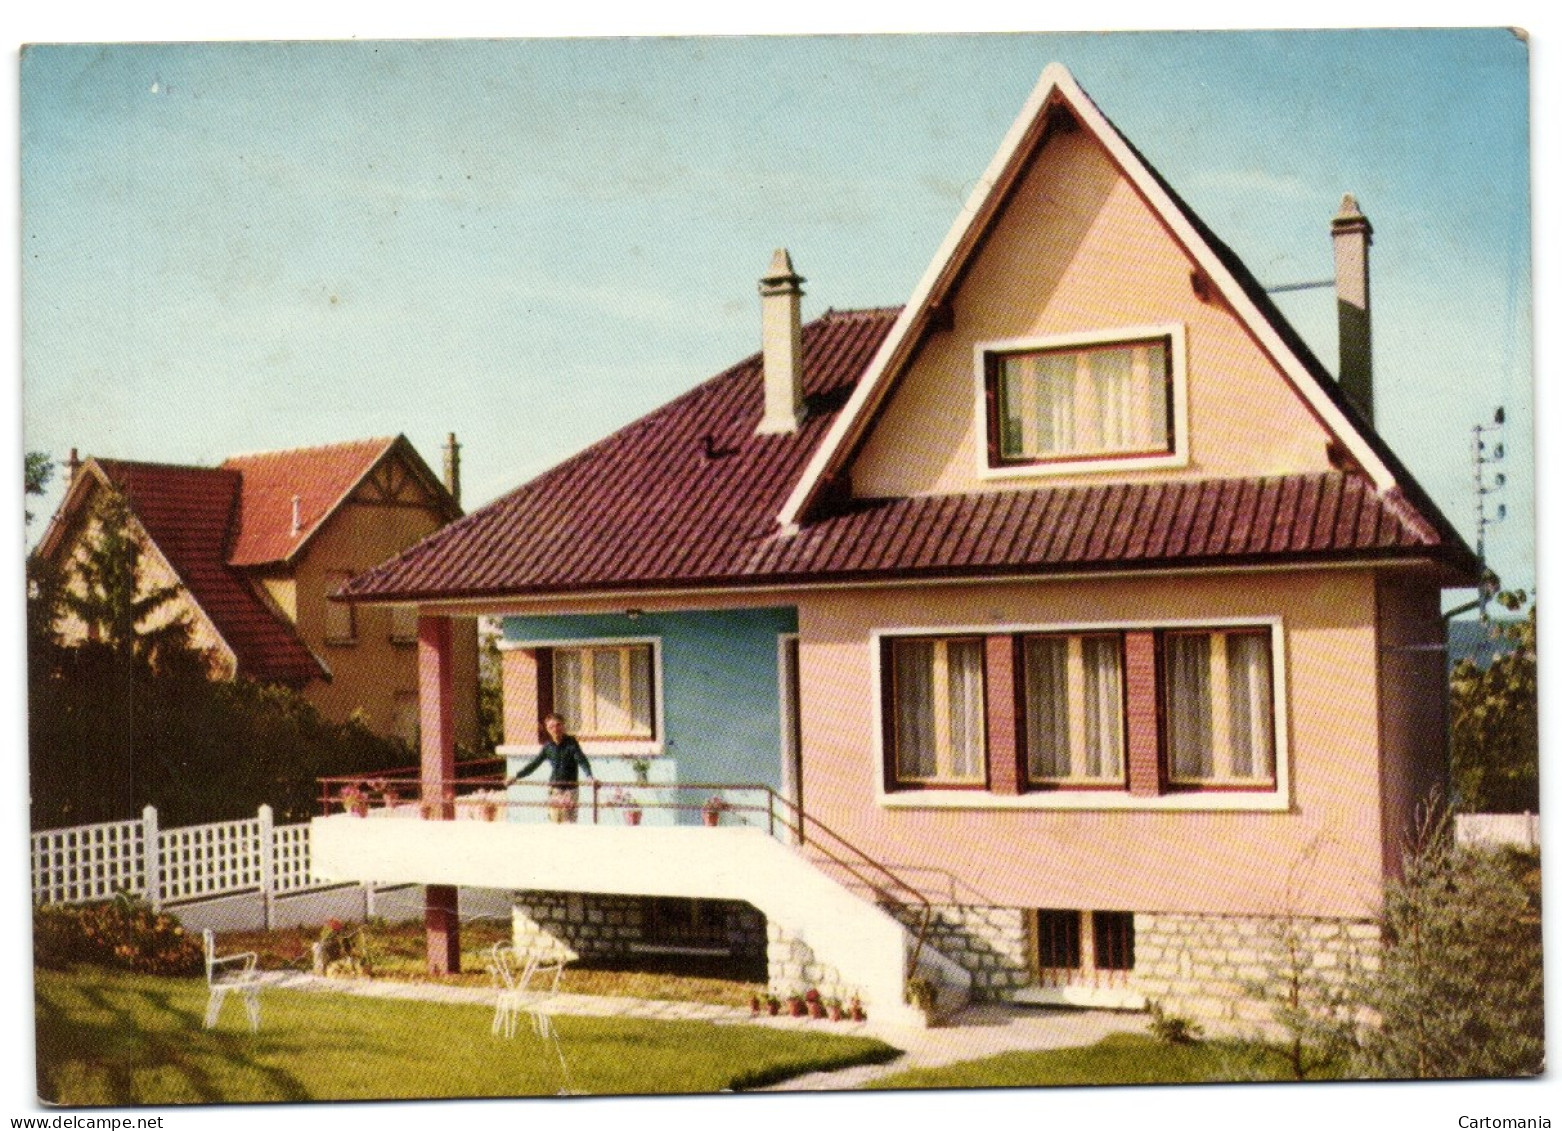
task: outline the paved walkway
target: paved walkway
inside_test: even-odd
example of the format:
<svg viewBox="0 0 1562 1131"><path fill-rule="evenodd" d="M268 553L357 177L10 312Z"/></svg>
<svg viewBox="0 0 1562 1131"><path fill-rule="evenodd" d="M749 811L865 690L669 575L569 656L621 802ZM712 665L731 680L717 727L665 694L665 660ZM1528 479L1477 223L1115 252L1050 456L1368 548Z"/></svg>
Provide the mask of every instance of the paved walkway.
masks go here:
<svg viewBox="0 0 1562 1131"><path fill-rule="evenodd" d="M703 1021L718 1024L749 1024L781 1029L826 1028L831 1034L872 1036L905 1052L893 1062L804 1075L764 1090L779 1091L850 1090L876 1078L911 1068L932 1067L1009 1052L1090 1045L1114 1032L1145 1032L1149 1023L1142 1013L984 1004L967 1008L936 1029L919 1029L868 1022L825 1022L787 1017L753 1017L748 1009L704 1003L650 1000L625 997L558 993L539 1005L542 1010L557 1015ZM269 987L296 991L493 1006L493 989L372 979L342 979L295 972L267 972L260 976Z"/></svg>

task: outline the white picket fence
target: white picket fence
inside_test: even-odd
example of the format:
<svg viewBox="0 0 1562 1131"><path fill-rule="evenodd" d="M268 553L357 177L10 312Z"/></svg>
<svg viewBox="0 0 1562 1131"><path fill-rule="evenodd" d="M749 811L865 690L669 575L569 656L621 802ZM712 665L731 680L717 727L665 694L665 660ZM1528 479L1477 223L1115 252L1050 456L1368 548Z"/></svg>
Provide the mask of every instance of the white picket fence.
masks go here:
<svg viewBox="0 0 1562 1131"><path fill-rule="evenodd" d="M424 914L423 888L415 885L380 886L321 882L310 877L310 824L274 825L272 808L262 805L253 819L160 829L156 809L148 806L140 819L46 830L30 835L33 903L69 904L108 900L123 892L142 899L156 908L174 908L187 928L220 930L318 925L331 918L353 921L377 917L392 920L417 919ZM510 912L509 892L459 890L461 918L507 919Z"/></svg>

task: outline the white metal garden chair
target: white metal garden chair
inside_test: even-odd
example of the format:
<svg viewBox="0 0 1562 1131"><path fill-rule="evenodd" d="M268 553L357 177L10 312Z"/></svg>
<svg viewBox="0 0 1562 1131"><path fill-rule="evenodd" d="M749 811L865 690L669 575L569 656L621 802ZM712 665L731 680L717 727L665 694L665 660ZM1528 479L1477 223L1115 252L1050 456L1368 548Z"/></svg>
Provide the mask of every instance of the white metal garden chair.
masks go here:
<svg viewBox="0 0 1562 1131"><path fill-rule="evenodd" d="M230 993L242 995L251 1030L257 1032L260 1024L260 976L257 970L258 955L254 952L244 952L220 956L216 953L214 933L209 929L203 931L205 966L209 992L209 998L203 1026L209 1029L216 1026L223 1004Z"/></svg>
<svg viewBox="0 0 1562 1131"><path fill-rule="evenodd" d="M530 1017L534 1034L545 1043L551 1043L559 1062L564 1087L559 1094L570 1094L573 1090L567 1064L550 1011L539 1007L556 995L565 965L571 959L561 956L546 960L535 954L529 957L520 974L516 973L517 956L511 944L500 942L489 949L488 967L496 988L496 1010L490 1033L513 1038L518 1014L525 1013Z"/></svg>

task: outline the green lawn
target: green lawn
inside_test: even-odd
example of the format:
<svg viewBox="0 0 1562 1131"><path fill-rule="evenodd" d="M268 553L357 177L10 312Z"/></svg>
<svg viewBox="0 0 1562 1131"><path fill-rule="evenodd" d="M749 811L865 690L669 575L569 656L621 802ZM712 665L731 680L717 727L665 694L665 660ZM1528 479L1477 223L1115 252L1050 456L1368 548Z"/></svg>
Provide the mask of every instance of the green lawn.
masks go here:
<svg viewBox="0 0 1562 1131"><path fill-rule="evenodd" d="M1281 1053L1272 1048L1217 1041L1172 1045L1134 1034L1114 1034L1089 1047L1011 1053L934 1068L916 1069L878 1078L866 1086L877 1089L1020 1087L1170 1083L1202 1083L1292 1079Z"/></svg>
<svg viewBox="0 0 1562 1131"><path fill-rule="evenodd" d="M555 1095L564 1087L558 1060L524 1022L512 1040L490 1037L491 1008L271 990L262 993L263 1021L259 1034L250 1034L238 1003L229 1001L216 1031L200 1028L207 998L204 981L123 974L82 967L70 973L35 970L39 1098L67 1105L156 1105L204 1103ZM890 1060L897 1051L876 1040L744 1025L560 1017L556 1024L575 1091L596 1094L700 1093L757 1086L811 1071Z"/></svg>

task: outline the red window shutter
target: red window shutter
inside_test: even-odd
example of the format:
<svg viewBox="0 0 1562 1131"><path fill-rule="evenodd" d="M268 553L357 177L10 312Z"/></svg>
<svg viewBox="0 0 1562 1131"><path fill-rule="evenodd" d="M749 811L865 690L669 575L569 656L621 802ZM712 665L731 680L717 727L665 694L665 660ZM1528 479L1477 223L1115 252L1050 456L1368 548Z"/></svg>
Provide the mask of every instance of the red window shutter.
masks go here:
<svg viewBox="0 0 1562 1131"><path fill-rule="evenodd" d="M1160 729L1158 715L1158 689L1155 633L1148 631L1132 631L1124 634L1125 685L1127 706L1128 779L1130 792L1136 796L1156 796L1164 791L1164 773L1160 749Z"/></svg>
<svg viewBox="0 0 1562 1131"><path fill-rule="evenodd" d="M1021 764L1021 731L1018 705L1023 701L1017 690L1016 638L1010 636L987 636L984 643L988 771L989 790L994 794L1015 795L1021 792L1024 779Z"/></svg>

